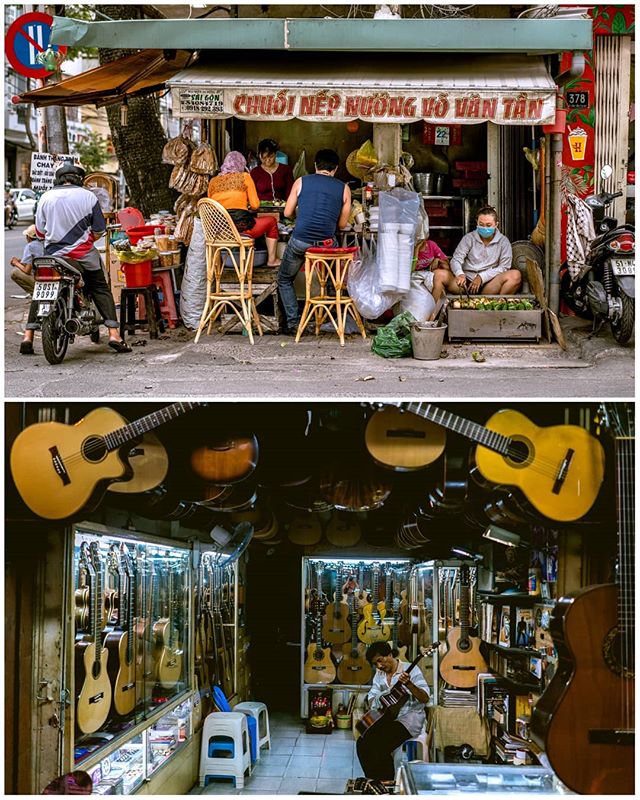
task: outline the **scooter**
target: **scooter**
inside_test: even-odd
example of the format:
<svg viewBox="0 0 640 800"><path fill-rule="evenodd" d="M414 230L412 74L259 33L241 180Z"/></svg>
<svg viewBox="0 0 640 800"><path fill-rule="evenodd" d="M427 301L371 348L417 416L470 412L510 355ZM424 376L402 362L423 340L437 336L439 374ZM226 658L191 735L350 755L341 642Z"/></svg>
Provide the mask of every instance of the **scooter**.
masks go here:
<svg viewBox="0 0 640 800"><path fill-rule="evenodd" d="M615 218L605 216L604 211L622 192L610 193L603 192L586 198L585 202L592 210L597 237L591 242L585 266L572 282L567 270L563 275L561 286L563 298L572 309L581 316L593 319L593 333L598 332L608 320L614 337L619 344L626 344L633 334L635 311L635 239L634 226L627 224L619 225ZM604 181L612 175L612 168L606 164L600 172Z"/></svg>
<svg viewBox="0 0 640 800"><path fill-rule="evenodd" d="M93 343L98 343L100 337L99 326L103 321L90 295L85 293L82 273L65 258L54 256L34 258L34 276L35 284L31 300L38 303L37 319L41 326L43 351L49 364L59 364L64 360L69 344L73 342L76 335L89 335Z"/></svg>

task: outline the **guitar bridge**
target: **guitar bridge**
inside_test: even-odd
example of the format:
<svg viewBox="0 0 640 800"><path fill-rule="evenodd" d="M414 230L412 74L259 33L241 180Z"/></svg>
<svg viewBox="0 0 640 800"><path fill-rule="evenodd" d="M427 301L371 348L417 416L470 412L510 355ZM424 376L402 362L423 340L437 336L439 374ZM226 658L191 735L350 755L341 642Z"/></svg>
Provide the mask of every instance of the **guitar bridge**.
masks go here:
<svg viewBox="0 0 640 800"><path fill-rule="evenodd" d="M53 446L48 449L51 454L53 467L57 475L61 478L63 485L69 485L71 481L57 446Z"/></svg>
<svg viewBox="0 0 640 800"><path fill-rule="evenodd" d="M570 448L567 451L558 471L552 490L552 493L559 494L561 489L565 482L571 462L576 451Z"/></svg>

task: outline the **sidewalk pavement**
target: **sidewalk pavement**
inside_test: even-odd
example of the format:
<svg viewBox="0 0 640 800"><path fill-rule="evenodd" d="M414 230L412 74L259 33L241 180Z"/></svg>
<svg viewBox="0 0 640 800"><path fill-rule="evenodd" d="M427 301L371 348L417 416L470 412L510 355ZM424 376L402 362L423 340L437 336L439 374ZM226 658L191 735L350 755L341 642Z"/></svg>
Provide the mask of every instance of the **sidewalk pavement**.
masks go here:
<svg viewBox="0 0 640 800"><path fill-rule="evenodd" d="M27 305L13 300L5 313L5 397L10 398L49 397L97 397L174 398L197 397L249 399L354 398L422 399L453 398L632 398L634 394L634 347L617 345L608 330L588 339L590 323L574 318L563 318L562 324L569 347L563 352L557 344L445 344L439 361L382 358L371 352L371 340L349 335L343 349L333 334L305 335L297 345L291 337L269 334L257 338L254 347L241 333L203 335L195 346L195 333L180 327L153 341L142 335L127 337L134 353L118 355L106 347L106 333L99 345L93 345L87 337L79 337L70 348L62 365L50 366L43 355L40 339L36 333L35 356L20 356L18 350Z"/></svg>

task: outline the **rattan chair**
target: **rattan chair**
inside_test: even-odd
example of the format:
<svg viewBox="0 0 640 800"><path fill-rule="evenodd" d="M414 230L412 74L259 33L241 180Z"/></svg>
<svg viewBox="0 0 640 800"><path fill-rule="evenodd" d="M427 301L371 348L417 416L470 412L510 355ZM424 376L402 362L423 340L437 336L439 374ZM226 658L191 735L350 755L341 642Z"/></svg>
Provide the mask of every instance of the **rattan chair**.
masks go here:
<svg viewBox="0 0 640 800"><path fill-rule="evenodd" d="M198 209L204 232L206 248L207 280L206 300L195 339L196 344L204 328L208 324L207 333L210 334L213 323L226 309L230 309L237 317L246 331L251 343L254 343L252 325L254 321L259 334L263 333L252 292L252 278L254 254L254 241L249 237L242 237L226 209L218 202L204 197L198 203ZM223 283L223 273L226 265L231 267L235 273L235 284L230 288L227 278Z"/></svg>

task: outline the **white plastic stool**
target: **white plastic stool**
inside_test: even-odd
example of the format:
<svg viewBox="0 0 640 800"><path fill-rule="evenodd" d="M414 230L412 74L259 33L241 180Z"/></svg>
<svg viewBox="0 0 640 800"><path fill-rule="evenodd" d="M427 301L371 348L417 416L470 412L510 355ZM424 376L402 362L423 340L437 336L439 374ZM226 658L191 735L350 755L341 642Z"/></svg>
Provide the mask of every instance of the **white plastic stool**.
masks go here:
<svg viewBox="0 0 640 800"><path fill-rule="evenodd" d="M251 761L248 728L246 715L240 712L213 712L206 717L203 727L199 773L199 786L204 787L207 777L233 777L237 788L243 788L245 773L251 774ZM208 755L213 747L221 755Z"/></svg>
<svg viewBox="0 0 640 800"><path fill-rule="evenodd" d="M254 701L247 701L234 705L234 711L240 711L251 716L256 720L258 740L258 758L260 749L266 744L269 750L271 749L270 738L269 720L267 707L265 703Z"/></svg>
<svg viewBox="0 0 640 800"><path fill-rule="evenodd" d="M401 762L407 758L406 754L410 744L414 745L416 750L416 755L414 760L423 761L428 761L427 735L426 731L424 727L420 734L416 737L405 740L394 752L394 766L397 771Z"/></svg>

